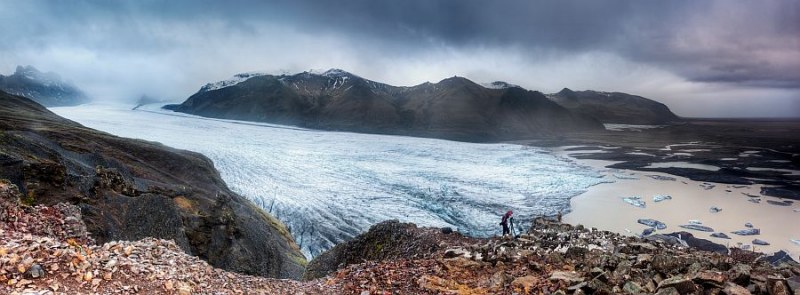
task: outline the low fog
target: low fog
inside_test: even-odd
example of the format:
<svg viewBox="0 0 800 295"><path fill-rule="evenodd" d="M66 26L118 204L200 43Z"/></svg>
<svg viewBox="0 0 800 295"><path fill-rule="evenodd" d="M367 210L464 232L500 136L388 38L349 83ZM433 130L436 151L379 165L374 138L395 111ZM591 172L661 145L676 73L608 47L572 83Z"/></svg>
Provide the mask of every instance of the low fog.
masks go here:
<svg viewBox="0 0 800 295"><path fill-rule="evenodd" d="M598 2L576 1L412 1L392 2L360 0L338 1L259 1L231 3L212 1L0 1L0 30L5 40L0 45L0 74L12 74L17 65L32 65L43 71L52 71L80 87L96 100L123 101L136 99L143 94L172 101L182 101L206 83L229 78L236 73L257 71L277 74L340 68L372 80L403 86L437 81L458 74L480 83L500 80L547 93L566 87L576 90L620 91L645 96L669 105L677 115L693 117L800 117L800 2L794 1L677 1L663 2L617 1Z"/></svg>

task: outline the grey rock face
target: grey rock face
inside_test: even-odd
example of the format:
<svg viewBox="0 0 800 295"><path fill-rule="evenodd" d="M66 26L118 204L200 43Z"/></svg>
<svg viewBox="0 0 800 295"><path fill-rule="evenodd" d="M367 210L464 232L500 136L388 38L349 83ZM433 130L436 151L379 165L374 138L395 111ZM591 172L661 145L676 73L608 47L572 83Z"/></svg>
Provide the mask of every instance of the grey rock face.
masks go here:
<svg viewBox="0 0 800 295"><path fill-rule="evenodd" d="M64 106L75 105L88 102L89 100L85 93L70 83L63 81L57 74L51 73L43 73L31 66L18 66L14 74L7 76L0 75L0 90L16 95L27 97L45 106Z"/></svg>

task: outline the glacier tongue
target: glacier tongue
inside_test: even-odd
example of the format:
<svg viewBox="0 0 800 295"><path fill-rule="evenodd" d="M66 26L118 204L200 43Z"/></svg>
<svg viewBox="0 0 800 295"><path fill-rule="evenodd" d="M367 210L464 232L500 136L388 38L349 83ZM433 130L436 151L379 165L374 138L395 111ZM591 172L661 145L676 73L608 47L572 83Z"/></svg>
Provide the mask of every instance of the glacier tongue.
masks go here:
<svg viewBox="0 0 800 295"><path fill-rule="evenodd" d="M161 110L153 106L132 110L113 106L84 105L75 107L51 108L54 112L89 127L121 136L157 141L173 147L199 152L212 159L223 178L233 190L247 197L285 223L306 255L312 257L366 230L375 223L391 218L426 226L450 226L468 235L487 236L500 234L499 218L507 210L514 210L518 228L528 226L528 221L535 216L551 215L568 210L570 198L583 192L590 186L608 181L589 168L555 156L543 149L509 144L474 144L433 139L307 130L285 126L204 118Z"/></svg>

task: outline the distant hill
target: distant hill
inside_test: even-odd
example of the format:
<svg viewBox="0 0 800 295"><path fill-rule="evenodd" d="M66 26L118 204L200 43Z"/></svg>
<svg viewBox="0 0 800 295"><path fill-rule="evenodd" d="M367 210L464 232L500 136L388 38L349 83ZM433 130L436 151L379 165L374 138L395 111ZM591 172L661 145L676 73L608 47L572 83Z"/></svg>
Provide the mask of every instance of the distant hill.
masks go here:
<svg viewBox="0 0 800 295"><path fill-rule="evenodd" d="M663 124L672 122L681 121L679 117L670 111L666 105L640 96L617 92L579 91L575 91L565 88L558 93L547 95L551 100L566 108L583 115L592 117L604 123L635 124Z"/></svg>
<svg viewBox="0 0 800 295"><path fill-rule="evenodd" d="M573 131L602 130L602 125L596 120L573 112L551 101L541 93L497 81L488 88L461 77L452 77L436 83L426 83L410 87L397 87L365 79L342 70L333 69L322 73L305 72L293 75L239 74L230 80L207 84L181 104L165 106L166 109L209 117L277 123L317 129L418 136L468 141L491 141L533 138Z"/></svg>
<svg viewBox="0 0 800 295"><path fill-rule="evenodd" d="M85 103L89 101L88 97L79 89L70 83L64 81L56 74L51 72L47 73L43 73L32 66L18 66L14 74L7 76L0 75L0 90L15 95L27 97L47 107L60 106L67 106Z"/></svg>

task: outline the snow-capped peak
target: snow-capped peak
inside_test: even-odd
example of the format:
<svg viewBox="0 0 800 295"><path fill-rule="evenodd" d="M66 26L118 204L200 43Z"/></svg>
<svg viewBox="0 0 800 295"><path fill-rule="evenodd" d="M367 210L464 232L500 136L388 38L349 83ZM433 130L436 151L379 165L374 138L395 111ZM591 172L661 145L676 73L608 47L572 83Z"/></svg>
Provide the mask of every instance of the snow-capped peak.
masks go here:
<svg viewBox="0 0 800 295"><path fill-rule="evenodd" d="M323 76L330 77L331 77L352 76L352 74L346 71L340 69L332 68L322 73Z"/></svg>
<svg viewBox="0 0 800 295"><path fill-rule="evenodd" d="M498 89L517 88L522 88L520 86L501 81L495 81L495 82L483 84L484 87L492 89Z"/></svg>
<svg viewBox="0 0 800 295"><path fill-rule="evenodd" d="M259 72L250 72L248 73L240 73L235 75L230 79L207 84L202 87L198 92L204 92L216 90L236 85L249 79L255 77L267 75L267 74Z"/></svg>
<svg viewBox="0 0 800 295"><path fill-rule="evenodd" d="M335 68L330 68L332 69L324 70L318 69L320 70L314 69L307 72L309 74L327 77L329 78L350 77L357 77L357 76L351 73L341 69Z"/></svg>

